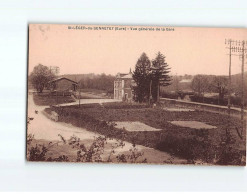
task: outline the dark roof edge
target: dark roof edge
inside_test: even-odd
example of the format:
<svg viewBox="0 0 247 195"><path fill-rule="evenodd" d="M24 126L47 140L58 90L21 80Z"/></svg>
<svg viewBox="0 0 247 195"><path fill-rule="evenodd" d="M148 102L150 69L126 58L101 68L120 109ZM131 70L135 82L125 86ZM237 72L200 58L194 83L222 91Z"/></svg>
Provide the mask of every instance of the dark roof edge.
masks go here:
<svg viewBox="0 0 247 195"><path fill-rule="evenodd" d="M78 82L72 80L65 77L59 77L61 78L54 79L48 82L49 83L54 82L60 80L65 79L72 82L76 84L78 84Z"/></svg>

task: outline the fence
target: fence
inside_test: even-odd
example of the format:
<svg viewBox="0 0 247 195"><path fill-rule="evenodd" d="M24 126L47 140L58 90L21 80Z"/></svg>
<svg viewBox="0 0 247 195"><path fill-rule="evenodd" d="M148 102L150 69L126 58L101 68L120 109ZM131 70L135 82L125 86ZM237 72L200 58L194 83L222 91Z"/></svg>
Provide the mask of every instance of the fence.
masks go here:
<svg viewBox="0 0 247 195"><path fill-rule="evenodd" d="M175 105L182 107L191 108L197 110L199 110L213 112L224 114L228 114L228 107L224 106L223 106L208 104L193 102L178 100L166 98L160 98L160 102L164 104ZM232 107L230 111L231 115L238 116L238 118L241 114L241 109L239 108ZM247 110L244 110L245 118L247 115Z"/></svg>

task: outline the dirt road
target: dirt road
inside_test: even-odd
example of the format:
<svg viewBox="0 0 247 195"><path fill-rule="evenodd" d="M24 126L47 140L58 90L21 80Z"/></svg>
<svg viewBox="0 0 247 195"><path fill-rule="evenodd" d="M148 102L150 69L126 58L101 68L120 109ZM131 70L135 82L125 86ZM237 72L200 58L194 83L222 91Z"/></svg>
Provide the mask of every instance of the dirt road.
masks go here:
<svg viewBox="0 0 247 195"><path fill-rule="evenodd" d="M63 136L65 139L69 139L73 135L78 137L83 141L88 142L89 140L93 141L95 137L100 135L85 129L73 126L73 125L61 122L56 122L49 119L41 112L48 106L38 106L34 103L32 95L28 95L28 116L33 118L28 127L28 134L34 134L36 140L42 140L51 141L60 140L59 134ZM147 158L149 163L162 163L165 161L172 161L172 163L185 163L186 161L182 159L172 157L170 154L139 145L135 147L140 151L145 152L143 157ZM125 141L125 145L123 148L119 148L114 152L119 153L124 153L128 152L131 147L132 149L132 144ZM83 104L90 103L101 103L109 101L114 101L112 100L92 99L88 101L84 100L80 102ZM115 143L117 140L109 140L108 143L109 145ZM112 147L108 146L105 151L107 153ZM68 104L62 104L65 105L72 105L77 103L70 103ZM35 111L39 111L36 115Z"/></svg>

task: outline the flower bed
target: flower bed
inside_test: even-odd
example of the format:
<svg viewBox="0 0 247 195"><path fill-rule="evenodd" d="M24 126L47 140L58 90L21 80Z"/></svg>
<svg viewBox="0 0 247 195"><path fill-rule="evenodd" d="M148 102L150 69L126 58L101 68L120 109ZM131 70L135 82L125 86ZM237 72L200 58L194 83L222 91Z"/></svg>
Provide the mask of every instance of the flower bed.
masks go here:
<svg viewBox="0 0 247 195"><path fill-rule="evenodd" d="M46 112L50 109L59 114L59 121L70 123L76 126L85 128L90 131L94 131L107 136L154 148L170 153L173 155L187 159L188 161L192 163L196 160L200 160L206 163L217 164L235 164L233 165L244 163L240 160L244 154L245 156L245 136L243 140L240 140L234 128L241 128L241 122L238 118L233 118L229 126L227 116L213 113L199 111L189 112L170 112L157 108L148 108L143 105L136 105L121 103L106 103L102 105L97 104L91 105L81 105L81 107L75 106L57 107L47 108ZM161 131L135 131L131 132L124 129L120 129L116 128L114 121L138 121L157 129L161 129ZM192 120L206 123L217 127L213 131L205 129L196 129L177 126L170 123L169 121L179 120L188 121ZM229 151L225 149L225 131L228 127L231 131L231 143L229 143L232 149ZM235 154L235 158L225 158L222 163L223 155L230 152Z"/></svg>

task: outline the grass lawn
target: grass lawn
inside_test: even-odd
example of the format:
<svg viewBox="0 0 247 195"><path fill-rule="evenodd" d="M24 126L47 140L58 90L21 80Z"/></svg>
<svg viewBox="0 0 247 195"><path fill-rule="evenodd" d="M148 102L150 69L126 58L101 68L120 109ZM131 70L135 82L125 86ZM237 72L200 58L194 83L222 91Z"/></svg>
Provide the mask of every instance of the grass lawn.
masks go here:
<svg viewBox="0 0 247 195"><path fill-rule="evenodd" d="M103 135L128 141L132 143L143 145L167 152L175 156L187 159L191 163L197 161L201 161L204 163L224 165L242 165L246 164L243 160L246 155L246 132L244 132L244 137L241 141L237 134L235 128L241 128L241 121L237 118L233 118L228 124L227 116L215 113L199 111L190 111L186 112L168 111L161 108L149 108L145 105L133 104L121 103L106 103L102 106L98 104L88 105L75 106L71 106L56 108L58 107L47 108L46 111L53 110L59 114L59 120L65 122L70 123L76 126L85 128L88 130L97 132ZM154 128L162 130L159 131L128 131L124 128L116 128L115 121L130 121L134 122L138 121ZM198 129L180 126L170 123L173 121L196 121L217 127L213 129ZM230 129L230 134L226 135L226 128Z"/></svg>
<svg viewBox="0 0 247 195"><path fill-rule="evenodd" d="M42 93L40 94L35 94L33 95L33 99L35 104L41 106L55 105L57 104L68 103L75 102L75 101L72 97L68 96L57 96L57 99L56 96L51 96L47 93Z"/></svg>

